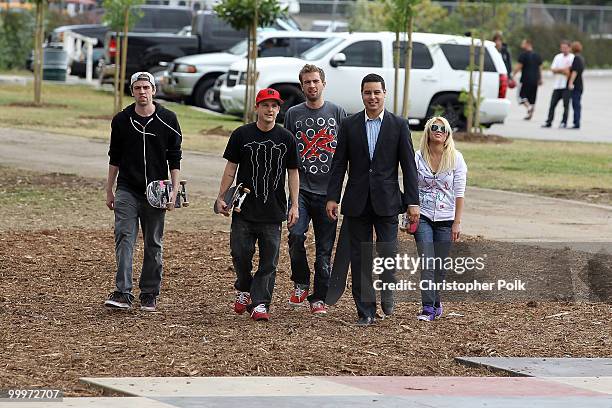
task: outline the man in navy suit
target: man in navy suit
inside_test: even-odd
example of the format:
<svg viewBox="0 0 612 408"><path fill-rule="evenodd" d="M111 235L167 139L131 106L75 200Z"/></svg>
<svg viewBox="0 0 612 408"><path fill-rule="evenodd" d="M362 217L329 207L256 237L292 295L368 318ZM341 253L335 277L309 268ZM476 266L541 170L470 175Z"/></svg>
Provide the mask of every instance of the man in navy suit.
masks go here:
<svg viewBox="0 0 612 408"><path fill-rule="evenodd" d="M357 325L373 325L376 312L376 297L373 286L371 246L375 229L378 256L395 257L397 247L398 215L406 211L411 222L417 222L419 217L419 203L417 183L417 173L412 142L406 120L385 110L384 105L386 93L384 78L376 74L368 74L362 79L361 92L365 110L346 118L342 123L337 138L338 142L332 164L330 181L328 185L326 210L330 219L337 219L338 209L344 177L348 167L348 179L342 202L342 212L348 225L351 251L352 291L359 318ZM392 315L394 306L393 293L388 290L381 292L381 307L384 315ZM381 276L383 282L393 282L395 269L386 269ZM398 164L403 174L403 192L399 189ZM369 250L362 249L362 244L370 244Z"/></svg>

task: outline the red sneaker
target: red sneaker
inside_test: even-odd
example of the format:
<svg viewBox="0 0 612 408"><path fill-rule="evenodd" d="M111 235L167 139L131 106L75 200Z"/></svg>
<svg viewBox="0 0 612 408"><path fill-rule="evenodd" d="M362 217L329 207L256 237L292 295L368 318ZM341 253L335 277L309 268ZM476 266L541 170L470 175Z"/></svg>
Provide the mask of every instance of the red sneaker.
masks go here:
<svg viewBox="0 0 612 408"><path fill-rule="evenodd" d="M237 314L241 314L245 312L248 304L250 303L250 294L249 292L245 292L237 291L236 293L236 297L234 305L234 310Z"/></svg>
<svg viewBox="0 0 612 408"><path fill-rule="evenodd" d="M293 292L292 293L289 302L290 305L297 306L301 305L306 299L308 295L308 289L303 289L296 285Z"/></svg>
<svg viewBox="0 0 612 408"><path fill-rule="evenodd" d="M323 315L327 313L327 308L323 301L315 301L317 302L310 303L310 309L312 314L317 315Z"/></svg>
<svg viewBox="0 0 612 408"><path fill-rule="evenodd" d="M256 321L268 321L270 317L270 316L266 307L264 304L260 304L253 308L253 309L251 313L251 318Z"/></svg>

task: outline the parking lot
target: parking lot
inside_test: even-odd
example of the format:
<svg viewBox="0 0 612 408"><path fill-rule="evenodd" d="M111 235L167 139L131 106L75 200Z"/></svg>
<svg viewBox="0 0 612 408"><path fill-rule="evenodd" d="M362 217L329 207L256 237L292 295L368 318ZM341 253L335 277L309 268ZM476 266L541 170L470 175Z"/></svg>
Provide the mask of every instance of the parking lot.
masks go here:
<svg viewBox="0 0 612 408"><path fill-rule="evenodd" d="M516 138L549 140L601 142L612 142L612 129L607 121L610 110L609 105L609 91L612 87L612 70L595 70L585 72L585 90L582 97L582 112L581 129L577 130L567 129L559 129L562 113L562 103L558 104L552 128L541 128L547 116L552 89L552 77L549 73L545 73L544 84L539 88L536 103L536 107L533 119L529 121L524 121L525 108L517 104L518 87L510 90L508 97L513 101L508 117L503 125L493 125L490 130L491 133L507 137ZM568 119L568 126L572 124L573 113L570 107L570 113Z"/></svg>

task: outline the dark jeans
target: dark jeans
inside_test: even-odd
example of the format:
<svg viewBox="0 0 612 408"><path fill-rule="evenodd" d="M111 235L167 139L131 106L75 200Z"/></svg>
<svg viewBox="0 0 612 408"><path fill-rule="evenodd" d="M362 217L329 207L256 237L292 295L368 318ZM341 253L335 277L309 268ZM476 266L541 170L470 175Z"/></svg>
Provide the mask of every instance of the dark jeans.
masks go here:
<svg viewBox="0 0 612 408"><path fill-rule="evenodd" d="M346 217L344 222L348 219L351 253L352 293L359 317L375 317L376 311L376 296L373 285L372 271L373 261L373 253L371 245L373 241L373 231L376 230L376 251L378 256L395 258L397 251L398 216L377 216L372 208L370 199L368 198L365 210L360 217ZM383 283L390 283L395 282L395 269L384 269L380 277ZM385 289L381 294L381 303L394 304L393 292Z"/></svg>
<svg viewBox="0 0 612 408"><path fill-rule="evenodd" d="M233 263L237 278L234 285L237 291L250 292L252 303L249 309L260 304L265 304L268 308L271 302L274 286L279 255L281 232L281 223L258 223L247 221L235 215L232 218L230 237L230 246ZM257 242L259 250L259 262L258 269L253 277L252 272L252 262Z"/></svg>
<svg viewBox="0 0 612 408"><path fill-rule="evenodd" d="M548 115L546 122L548 125L552 124L554 117L555 109L559 101L562 100L563 102L563 114L561 123L567 124L568 115L569 111L569 101L570 95L568 89L554 89L551 99Z"/></svg>
<svg viewBox="0 0 612 408"><path fill-rule="evenodd" d="M421 272L421 285L431 282L440 283L445 279L446 271L444 268L444 259L450 254L453 221L440 221L434 222L421 214L418 228L415 234L415 239L417 246L418 253L422 260L424 266ZM421 290L422 304L424 306L440 307L440 295L438 290Z"/></svg>
<svg viewBox="0 0 612 408"><path fill-rule="evenodd" d="M581 111L581 98L583 91L582 89L573 89L571 92L571 97L573 113L573 125L576 127L580 127Z"/></svg>
<svg viewBox="0 0 612 408"><path fill-rule="evenodd" d="M299 194L299 220L289 231L288 245L291 262L291 279L294 283L308 287L310 286L310 270L305 245L306 235L311 219L313 225L315 240L316 251L314 267L314 281L313 292L308 297L309 302L321 301L326 298L331 270L330 266L332 250L335 239L337 222L329 220L326 213L326 203L325 196L301 190Z"/></svg>
<svg viewBox="0 0 612 408"><path fill-rule="evenodd" d="M132 294L132 276L133 250L138 234L138 225L140 221L144 240L144 258L139 282L140 294L152 294L157 296L160 292L162 274L163 236L164 228L165 210L155 208L149 205L144 195L138 196L126 190L118 189L115 195L115 247L117 268L116 279L116 291L126 294Z"/></svg>

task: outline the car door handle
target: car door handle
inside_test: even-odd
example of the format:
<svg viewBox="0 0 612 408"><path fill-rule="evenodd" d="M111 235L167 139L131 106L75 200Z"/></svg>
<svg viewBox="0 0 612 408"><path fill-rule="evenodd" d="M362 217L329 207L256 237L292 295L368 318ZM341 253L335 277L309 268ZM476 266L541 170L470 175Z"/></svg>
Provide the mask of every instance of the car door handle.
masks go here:
<svg viewBox="0 0 612 408"><path fill-rule="evenodd" d="M422 81L427 82L437 82L438 80L438 78L433 76L427 76L422 78Z"/></svg>

